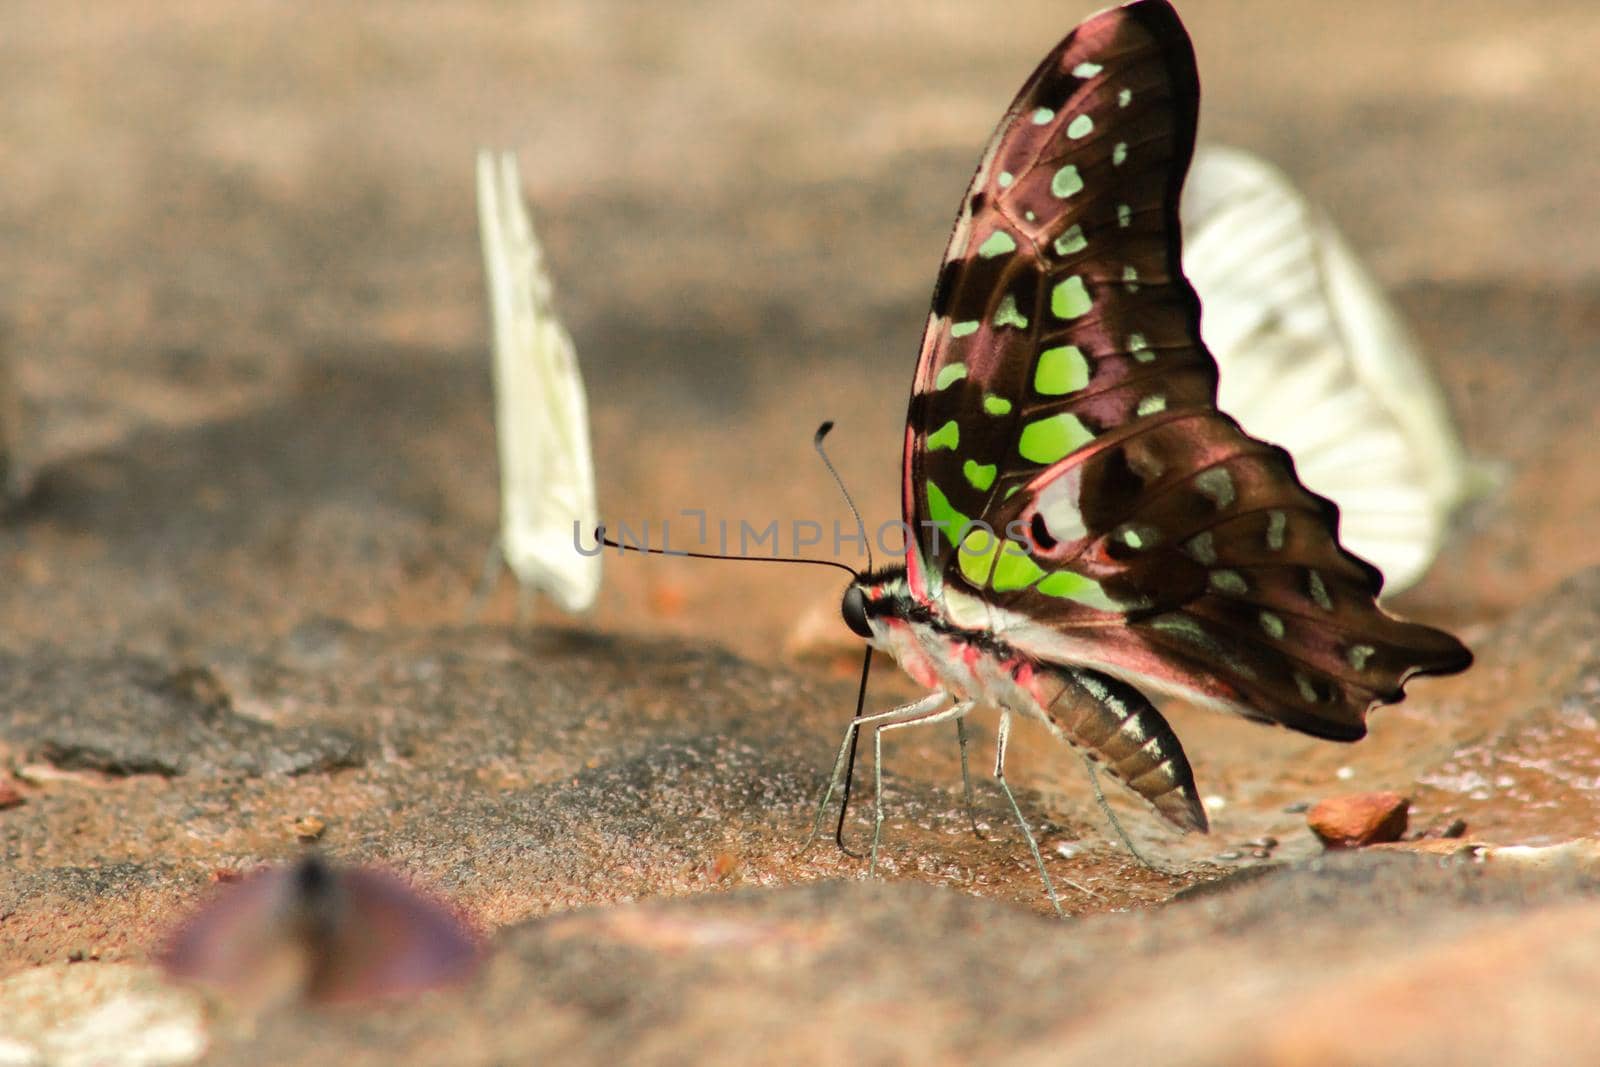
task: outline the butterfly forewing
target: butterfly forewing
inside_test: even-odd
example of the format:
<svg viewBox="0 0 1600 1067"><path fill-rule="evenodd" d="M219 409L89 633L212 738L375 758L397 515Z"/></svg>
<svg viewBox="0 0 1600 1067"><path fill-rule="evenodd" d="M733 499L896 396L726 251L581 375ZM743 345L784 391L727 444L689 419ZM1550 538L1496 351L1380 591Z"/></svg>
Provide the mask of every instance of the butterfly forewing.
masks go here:
<svg viewBox="0 0 1600 1067"><path fill-rule="evenodd" d="M1003 119L968 191L943 265L914 383L905 489L907 514L934 524L917 530L924 557L934 572L959 564L949 546L965 522L989 515L1040 472L1104 433L1152 414L1215 402L1215 368L1196 341L1197 304L1177 265L1175 201L1192 147L1197 94L1193 55L1175 14L1165 4L1144 4L1105 13L1076 29L1036 69Z"/></svg>
<svg viewBox="0 0 1600 1067"><path fill-rule="evenodd" d="M907 518L918 532L907 558L914 593L939 600L954 623L990 630L1040 659L1093 667L1127 680L1326 737L1359 738L1371 703L1398 699L1406 676L1464 669L1471 656L1446 633L1392 619L1375 606L1382 577L1337 544L1338 509L1301 486L1286 452L1250 438L1215 407L1216 368L1199 337L1199 302L1182 273L1178 201L1194 142L1199 94L1193 52L1174 11L1164 0L1146 0L1097 15L1060 43L1029 79L1004 117L968 190L940 276L915 378L907 435L904 488Z"/></svg>

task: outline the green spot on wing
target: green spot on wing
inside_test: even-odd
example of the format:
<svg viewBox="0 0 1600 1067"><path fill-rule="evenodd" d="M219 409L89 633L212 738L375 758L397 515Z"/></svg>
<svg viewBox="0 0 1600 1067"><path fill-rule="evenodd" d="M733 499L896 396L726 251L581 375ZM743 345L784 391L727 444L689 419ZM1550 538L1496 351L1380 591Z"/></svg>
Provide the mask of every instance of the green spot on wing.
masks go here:
<svg viewBox="0 0 1600 1067"><path fill-rule="evenodd" d="M1087 314L1093 306L1081 276L1074 275L1057 284L1053 289L1051 297L1051 311L1057 317L1063 319L1075 319Z"/></svg>
<svg viewBox="0 0 1600 1067"><path fill-rule="evenodd" d="M1244 577L1234 570L1218 569L1211 572L1209 578L1211 586L1219 591L1242 596L1248 592L1248 586Z"/></svg>
<svg viewBox="0 0 1600 1067"><path fill-rule="evenodd" d="M1266 537L1269 548L1275 551L1284 549L1287 520L1287 514L1280 510L1269 511L1269 522Z"/></svg>
<svg viewBox="0 0 1600 1067"><path fill-rule="evenodd" d="M1048 123L1054 118L1055 113L1052 109L1044 107L1039 107L1032 113L1032 122L1036 125L1043 125Z"/></svg>
<svg viewBox="0 0 1600 1067"><path fill-rule="evenodd" d="M974 586L980 588L987 584L996 556L1000 549L1000 541L990 530L976 526L965 535L958 551L958 563L963 576Z"/></svg>
<svg viewBox="0 0 1600 1067"><path fill-rule="evenodd" d="M950 335L954 338L961 338L976 332L980 325L977 320L964 320L966 321L954 322L950 328Z"/></svg>
<svg viewBox="0 0 1600 1067"><path fill-rule="evenodd" d="M1069 413L1061 413L1029 422L1024 426L1018 442L1018 452L1023 458L1042 465L1055 463L1093 439L1093 435L1086 429L1076 416Z"/></svg>
<svg viewBox="0 0 1600 1067"><path fill-rule="evenodd" d="M1001 189L1008 188L1014 181L1014 176L1011 172L1003 171L998 175L997 182Z"/></svg>
<svg viewBox="0 0 1600 1067"><path fill-rule="evenodd" d="M1042 578L1045 572L1039 567L1022 547L1015 542L1007 540L1004 544L1003 550L994 568L991 583L995 592L1008 592L1029 587Z"/></svg>
<svg viewBox="0 0 1600 1067"><path fill-rule="evenodd" d="M1198 562L1208 566L1216 563L1218 558L1216 550L1212 531L1206 530L1195 535L1184 544L1183 551Z"/></svg>
<svg viewBox="0 0 1600 1067"><path fill-rule="evenodd" d="M959 446L959 428L955 420L951 420L932 433L928 434L926 441L926 447L930 451L946 448L953 450Z"/></svg>
<svg viewBox="0 0 1600 1067"><path fill-rule="evenodd" d="M1026 329L1029 323L1027 318L1020 313L1015 297L1011 294L1007 294L1002 300L994 316L995 327L1010 326L1020 329Z"/></svg>
<svg viewBox="0 0 1600 1067"><path fill-rule="evenodd" d="M1083 78L1090 78L1100 73L1104 69L1101 65L1088 61L1084 61L1075 66L1071 72L1074 77Z"/></svg>
<svg viewBox="0 0 1600 1067"><path fill-rule="evenodd" d="M1120 531L1120 537L1127 546L1133 549L1139 550L1159 544L1161 538L1159 531L1153 527L1141 525L1123 527Z"/></svg>
<svg viewBox="0 0 1600 1067"><path fill-rule="evenodd" d="M1084 183L1075 165L1068 164L1060 168L1053 176L1050 189L1053 195L1059 198L1070 197L1084 188Z"/></svg>
<svg viewBox="0 0 1600 1067"><path fill-rule="evenodd" d="M1015 250L1017 246L1011 235L1003 230L996 230L978 247L978 255L982 258L992 258L1009 253Z"/></svg>
<svg viewBox="0 0 1600 1067"><path fill-rule="evenodd" d="M1308 572L1308 587L1312 600L1321 608L1326 611L1333 611L1333 605L1327 589L1318 571L1313 569Z"/></svg>
<svg viewBox="0 0 1600 1067"><path fill-rule="evenodd" d="M1069 138L1074 139L1080 139L1092 132L1094 125L1092 118L1085 114L1080 114L1069 123L1066 131Z"/></svg>
<svg viewBox="0 0 1600 1067"><path fill-rule="evenodd" d="M939 370L935 380L935 389L941 391L958 381L964 379L968 373L965 365L960 363L952 363L946 365Z"/></svg>
<svg viewBox="0 0 1600 1067"><path fill-rule="evenodd" d="M986 395L983 401L983 405L986 412L992 415L1001 416L1009 414L1012 409L1012 403L1005 398L992 395Z"/></svg>
<svg viewBox="0 0 1600 1067"><path fill-rule="evenodd" d="M936 524L947 542L952 542L970 524L970 520L951 505L945 495L931 479L925 482L928 511L928 521Z"/></svg>
<svg viewBox="0 0 1600 1067"><path fill-rule="evenodd" d="M1088 245L1080 224L1074 224L1053 242L1054 249L1058 255L1064 256L1078 253L1084 250Z"/></svg>
<svg viewBox="0 0 1600 1067"><path fill-rule="evenodd" d="M982 465L973 460L968 459L963 466L963 473L970 484L979 491L986 491L992 486L997 474L997 467L993 465Z"/></svg>
<svg viewBox="0 0 1600 1067"><path fill-rule="evenodd" d="M1035 369L1034 388L1040 395L1057 396L1064 395L1080 390L1087 385L1090 375L1088 364L1080 349L1073 344L1045 349L1040 355Z"/></svg>
<svg viewBox="0 0 1600 1067"><path fill-rule="evenodd" d="M1045 595L1078 601L1090 607L1105 611L1119 611L1121 606L1108 597L1098 582L1070 571L1063 570L1050 574L1037 583L1037 591Z"/></svg>
<svg viewBox="0 0 1600 1067"><path fill-rule="evenodd" d="M1205 496L1220 510L1230 507L1236 499L1236 493L1231 475L1225 467L1215 466L1202 471L1194 477L1194 484L1201 494Z"/></svg>

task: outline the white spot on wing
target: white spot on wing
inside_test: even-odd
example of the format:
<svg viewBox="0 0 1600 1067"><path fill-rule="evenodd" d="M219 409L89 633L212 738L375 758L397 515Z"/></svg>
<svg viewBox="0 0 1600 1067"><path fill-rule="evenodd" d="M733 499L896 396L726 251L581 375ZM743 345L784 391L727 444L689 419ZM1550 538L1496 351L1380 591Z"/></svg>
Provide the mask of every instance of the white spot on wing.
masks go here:
<svg viewBox="0 0 1600 1067"><path fill-rule="evenodd" d="M1068 542L1080 540L1088 536L1079 502L1082 472L1081 466L1075 466L1050 481L1039 494L1037 512L1042 518L1049 534L1059 542Z"/></svg>

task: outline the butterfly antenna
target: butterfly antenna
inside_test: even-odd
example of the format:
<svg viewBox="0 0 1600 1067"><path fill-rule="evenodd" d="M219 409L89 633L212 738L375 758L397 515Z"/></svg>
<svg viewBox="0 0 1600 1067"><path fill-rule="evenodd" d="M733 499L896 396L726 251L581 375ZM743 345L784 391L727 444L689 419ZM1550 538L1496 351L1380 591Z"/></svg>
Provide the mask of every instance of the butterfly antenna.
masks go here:
<svg viewBox="0 0 1600 1067"><path fill-rule="evenodd" d="M629 551L643 554L702 559L818 565L832 567L857 576L855 569L837 561L798 557L754 556L697 552L685 550L670 550L664 547L654 548L641 544L631 544L613 539L607 535L605 526L596 526L594 534L597 544L622 551Z"/></svg>
<svg viewBox="0 0 1600 1067"><path fill-rule="evenodd" d="M839 489L857 524L859 536L867 554L867 572L873 571L871 549L864 523L858 510L842 479L827 454L824 445L824 439L834 426L833 421L829 420L821 424L815 434L813 444L821 459Z"/></svg>

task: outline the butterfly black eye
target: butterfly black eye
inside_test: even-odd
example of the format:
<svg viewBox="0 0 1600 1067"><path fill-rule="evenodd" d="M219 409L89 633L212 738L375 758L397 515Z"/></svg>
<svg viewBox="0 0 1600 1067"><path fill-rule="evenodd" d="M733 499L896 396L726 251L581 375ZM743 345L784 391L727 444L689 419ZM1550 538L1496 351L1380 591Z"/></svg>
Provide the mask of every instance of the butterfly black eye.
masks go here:
<svg viewBox="0 0 1600 1067"><path fill-rule="evenodd" d="M866 615L866 598L860 586L853 585L846 590L841 608L844 620L851 630L861 637L869 639L872 635L872 630Z"/></svg>

